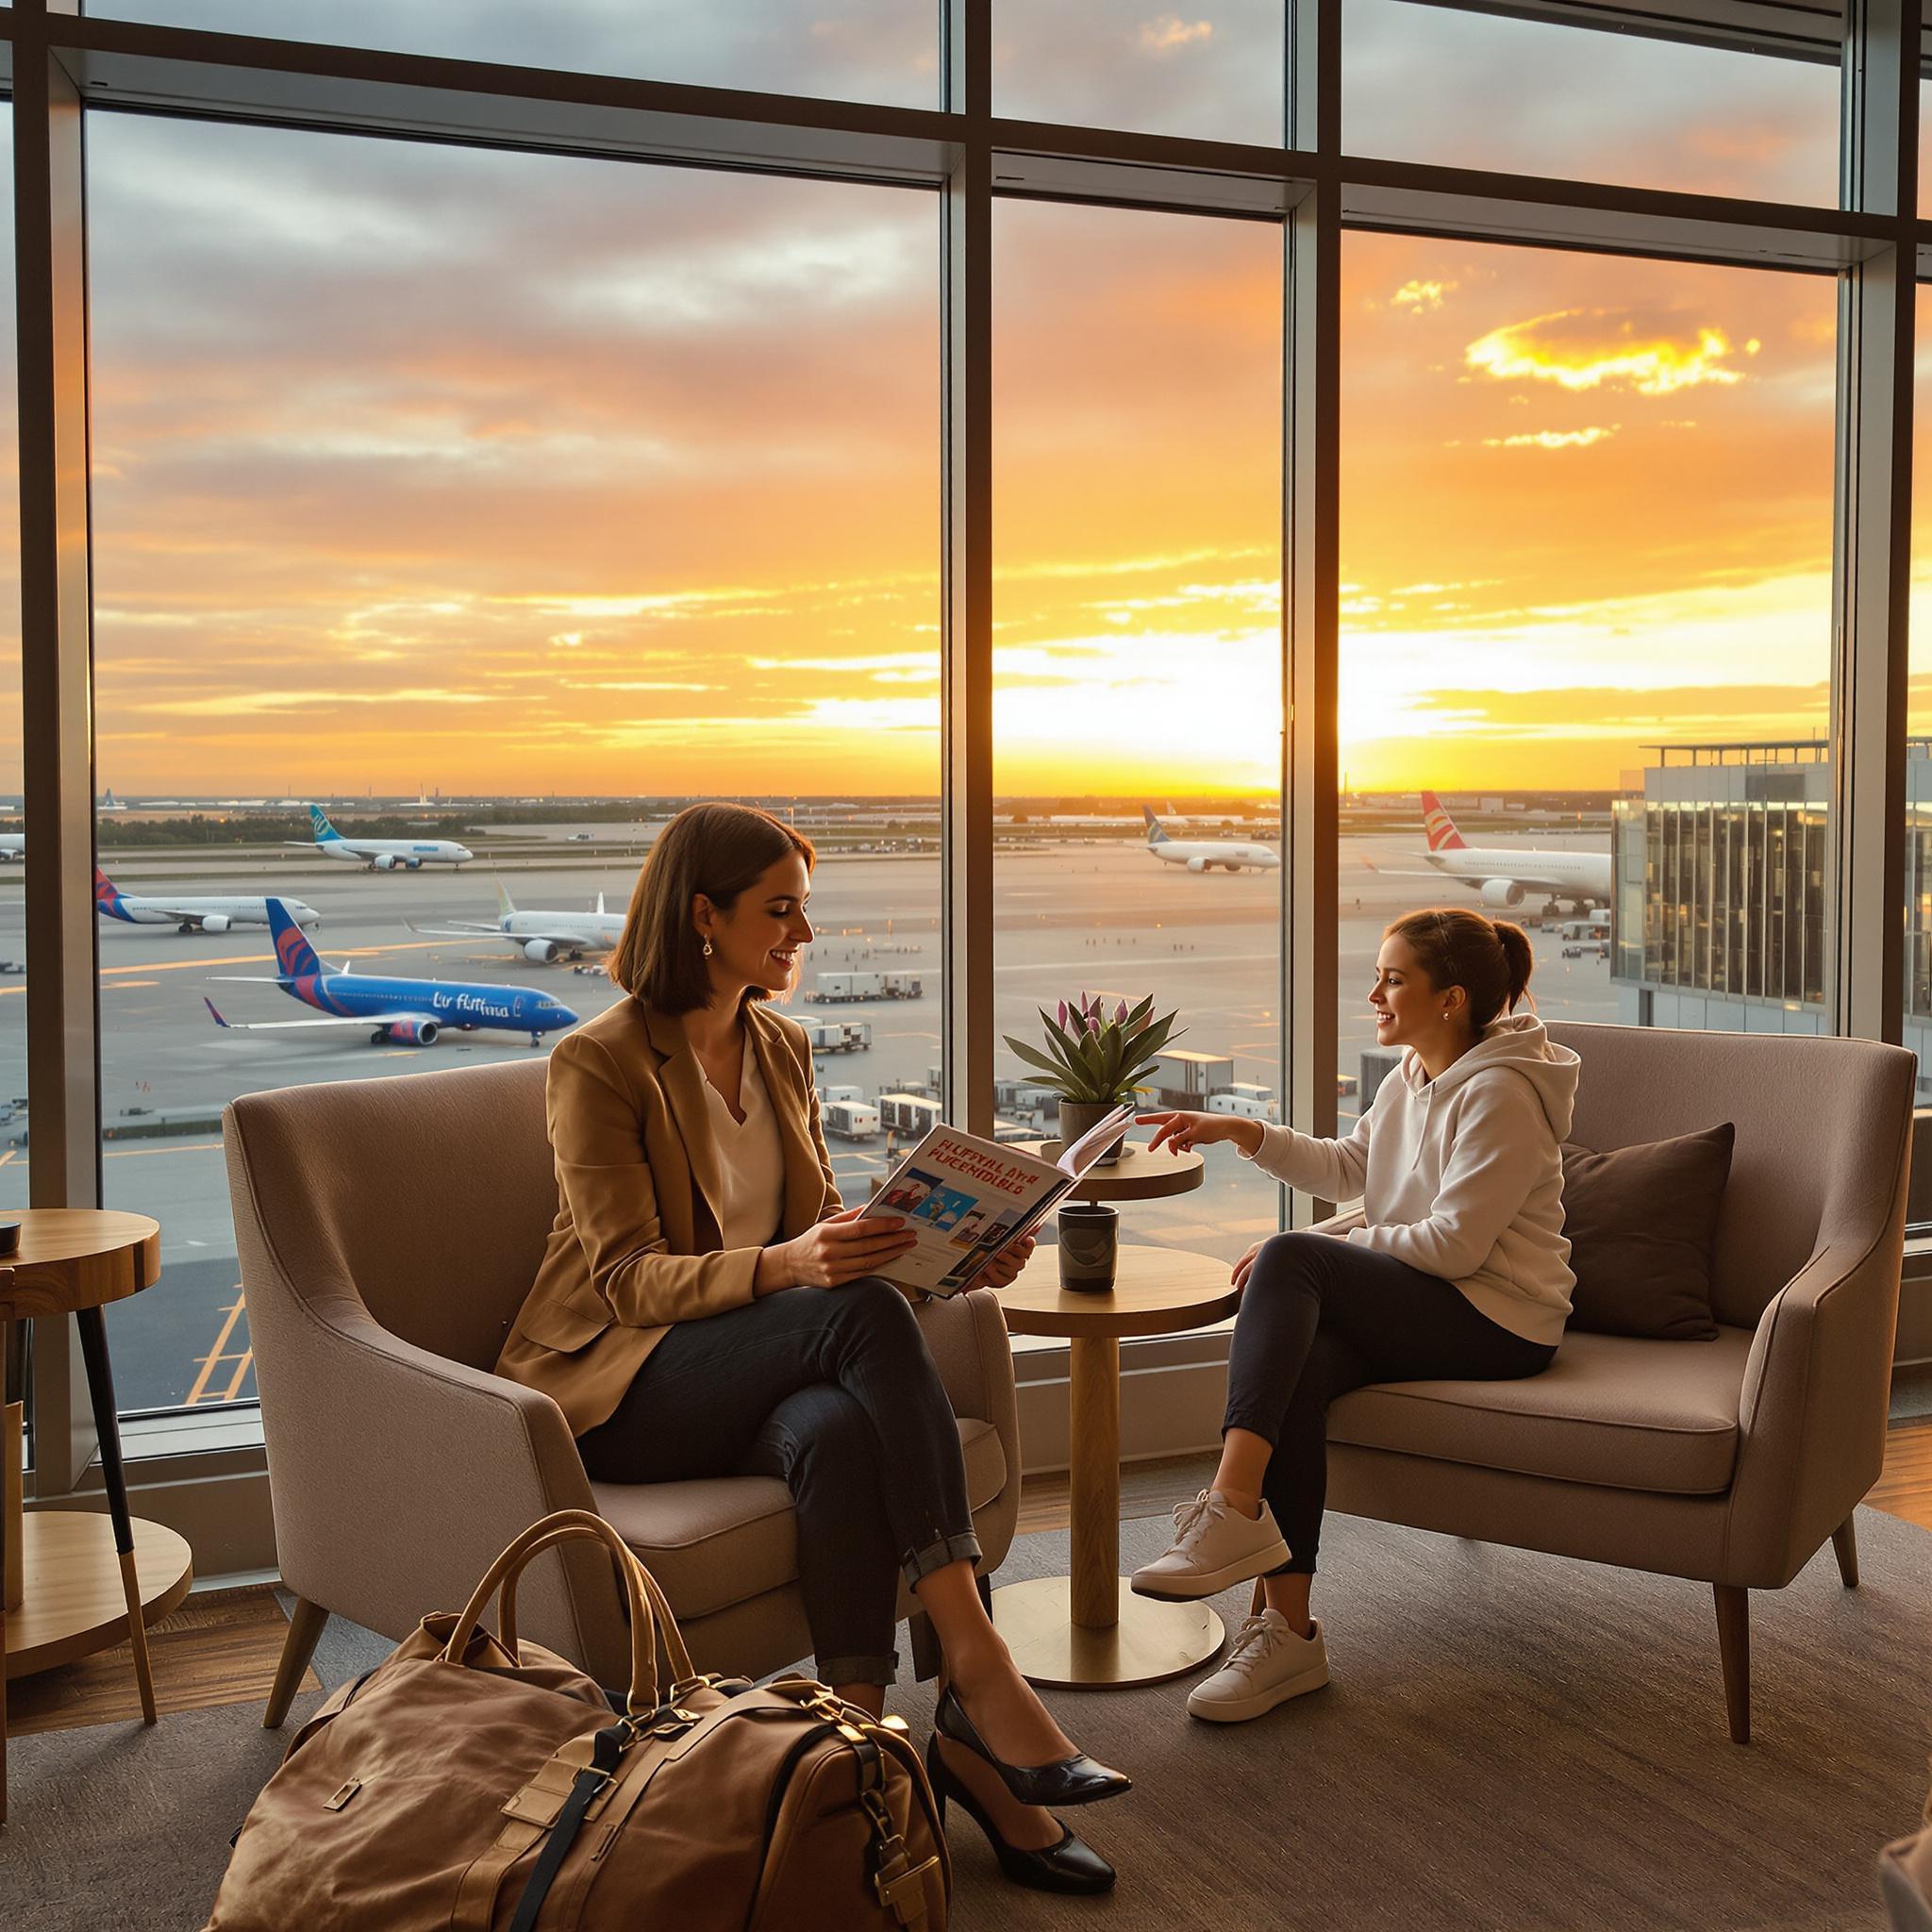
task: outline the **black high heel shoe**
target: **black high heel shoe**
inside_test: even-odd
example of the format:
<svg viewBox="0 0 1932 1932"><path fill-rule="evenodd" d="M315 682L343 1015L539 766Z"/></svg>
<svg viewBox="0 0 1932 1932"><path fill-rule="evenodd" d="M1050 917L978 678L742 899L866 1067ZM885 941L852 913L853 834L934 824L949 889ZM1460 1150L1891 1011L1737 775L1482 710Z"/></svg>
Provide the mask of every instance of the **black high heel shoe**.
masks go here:
<svg viewBox="0 0 1932 1932"><path fill-rule="evenodd" d="M1019 1848L1008 1842L970 1790L948 1769L940 1750L937 1733L926 1748L926 1766L943 1828L948 1799L956 1801L986 1836L1007 1880L1024 1888L1062 1894L1091 1895L1109 1890L1117 1881L1114 1868L1063 1824L1059 1843L1040 1849Z"/></svg>
<svg viewBox="0 0 1932 1932"><path fill-rule="evenodd" d="M1131 1779L1079 1752L1064 1759L1031 1767L1015 1767L998 1758L984 1743L949 1683L935 1707L935 1731L978 1756L996 1772L1011 1795L1022 1804L1040 1807L1070 1807L1097 1802L1124 1794L1132 1788Z"/></svg>

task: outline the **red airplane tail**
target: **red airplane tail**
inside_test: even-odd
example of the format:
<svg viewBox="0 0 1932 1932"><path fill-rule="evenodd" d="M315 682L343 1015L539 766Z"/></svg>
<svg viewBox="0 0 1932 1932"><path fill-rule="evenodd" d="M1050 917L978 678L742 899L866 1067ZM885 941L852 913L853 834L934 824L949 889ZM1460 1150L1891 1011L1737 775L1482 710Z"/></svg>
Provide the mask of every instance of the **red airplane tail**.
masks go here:
<svg viewBox="0 0 1932 1932"><path fill-rule="evenodd" d="M1466 843L1450 814L1433 791L1424 791L1421 794L1423 820L1428 849L1432 852L1466 849Z"/></svg>

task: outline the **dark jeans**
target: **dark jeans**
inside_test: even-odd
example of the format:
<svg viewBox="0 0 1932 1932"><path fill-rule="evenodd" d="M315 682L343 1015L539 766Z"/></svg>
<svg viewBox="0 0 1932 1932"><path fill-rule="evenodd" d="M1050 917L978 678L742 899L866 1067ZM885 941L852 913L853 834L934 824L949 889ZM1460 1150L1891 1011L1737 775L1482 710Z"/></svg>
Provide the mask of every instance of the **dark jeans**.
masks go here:
<svg viewBox="0 0 1932 1932"><path fill-rule="evenodd" d="M1274 1444L1262 1490L1291 1556L1276 1574L1314 1574L1325 1497L1327 1407L1333 1398L1372 1382L1441 1378L1519 1379L1547 1368L1557 1349L1522 1339L1481 1313L1455 1286L1386 1255L1322 1233L1280 1234L1264 1242L1249 1274L1230 1349L1228 1398L1223 1428L1241 1427Z"/></svg>
<svg viewBox="0 0 1932 1932"><path fill-rule="evenodd" d="M889 1283L870 1277L832 1291L796 1287L716 1316L675 1324L652 1351L613 1416L578 1439L585 1468L595 1481L645 1484L746 1474L779 1476L790 1486L796 1510L799 1578L820 1676L832 1683L892 1683L898 1588L955 1560L978 1558L953 1408L908 1301Z"/></svg>

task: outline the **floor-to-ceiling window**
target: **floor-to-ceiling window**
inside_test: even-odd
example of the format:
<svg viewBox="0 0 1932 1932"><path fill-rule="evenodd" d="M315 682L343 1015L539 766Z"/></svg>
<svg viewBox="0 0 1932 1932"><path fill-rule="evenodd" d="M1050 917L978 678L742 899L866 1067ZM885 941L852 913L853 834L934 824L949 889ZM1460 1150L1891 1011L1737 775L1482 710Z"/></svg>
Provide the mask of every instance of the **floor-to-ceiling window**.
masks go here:
<svg viewBox="0 0 1932 1932"><path fill-rule="evenodd" d="M823 930L796 1012L866 1016L868 1047L824 1057L825 1079L914 1084L939 1057L936 200L926 192L99 113L90 126L99 761L120 808L99 812L103 1165L108 1204L153 1213L164 1224L163 1285L113 1311L119 1394L130 1410L251 1398L254 1385L221 1147L220 1108L248 1090L522 1058L546 1048L504 1028L412 1040L405 1029L325 1024L272 984L273 948L249 902L282 895L325 963L423 990L452 981L545 991L584 1019L624 995L595 968L607 946L545 941L540 912L565 937L598 909L621 916L655 829L689 798L735 796L777 805L822 848L810 910ZM816 970L869 961L876 943L931 982L931 997L892 1008L812 1003ZM471 860L383 870L308 849L311 803L349 840L458 845ZM871 1141L838 1143L839 1164L859 1186L881 1154ZM508 905L526 917L510 936L491 931Z"/></svg>
<svg viewBox="0 0 1932 1932"><path fill-rule="evenodd" d="M1341 1072L1357 1081L1343 1112L1365 1106L1395 1055L1375 1047L1365 995L1383 925L1417 905L1461 905L1525 924L1538 957L1530 991L1543 1019L1779 1031L1829 1031L1824 857L1828 823L1836 288L1827 277L1360 234L1343 252Z"/></svg>
<svg viewBox="0 0 1932 1932"><path fill-rule="evenodd" d="M1153 1019L1177 1014L1165 1055L1139 1082L1142 1106L1232 1104L1278 1119L1283 1077L1280 954L1282 250L1273 224L1013 202L995 219L994 391L996 978L1001 1116L1055 1132L1055 1104L1005 1039L1043 1047L1041 1013L1096 995L1111 1016L1154 999ZM1202 1191L1124 1208L1124 1236L1225 1255L1278 1226L1277 1188L1248 1165L1217 1160Z"/></svg>

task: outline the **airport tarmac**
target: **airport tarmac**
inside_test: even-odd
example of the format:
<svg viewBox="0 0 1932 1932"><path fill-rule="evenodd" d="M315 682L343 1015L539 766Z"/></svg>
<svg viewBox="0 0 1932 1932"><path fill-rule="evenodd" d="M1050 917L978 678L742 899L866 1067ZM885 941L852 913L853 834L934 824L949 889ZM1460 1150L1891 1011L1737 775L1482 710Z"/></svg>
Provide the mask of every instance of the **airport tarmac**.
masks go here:
<svg viewBox="0 0 1932 1932"><path fill-rule="evenodd" d="M265 932L195 934L100 921L102 1082L107 1203L156 1215L163 1226L163 1277L158 1288L110 1310L117 1391L125 1411L252 1399L255 1391L215 1110L237 1094L280 1086L521 1059L544 1051L513 1035L447 1033L428 1049L372 1045L367 1027L249 1033L216 1029L202 1002L210 994L230 1021L312 1017L272 985L210 984L213 975L272 973ZM1155 861L1139 843L1059 841L999 853L995 875L998 1028L1031 1043L1040 1031L1036 1008L1083 991L1180 1008L1187 1048L1232 1056L1235 1079L1279 1087L1279 874L1196 874ZM822 1058L819 1083L860 1086L867 1097L924 1085L941 1052L939 864L933 856L829 856L817 868L811 908L818 932L791 1008L797 1016L867 1020L874 1029L870 1051ZM528 961L504 941L425 939L404 924L494 918L494 881L489 866L381 875L297 853L264 874L323 913L315 944L326 962L377 973L543 987L588 1019L617 996L603 975ZM1415 904L1478 902L1463 889L1378 874L1361 861L1419 867L1420 834L1344 838L1341 862L1341 1069L1351 1074L1373 1036L1364 1001L1382 926ZM1277 1225L1278 1188L1224 1149L1210 1152L1207 1184L1194 1193L1124 1209L1124 1237L1234 1257ZM1538 1006L1550 1018L1613 1020L1618 1008L1607 960L1562 960L1556 932L1535 932ZM613 906L628 899L634 869L525 862L511 883L519 908L587 908L600 890ZM924 974L923 999L822 1005L808 999L818 974L857 968ZM0 1106L25 1091L25 979L0 975ZM845 1197L861 1198L890 1152L884 1138L865 1145L831 1144ZM0 1126L0 1209L25 1202L25 1115ZM207 1128L170 1138L119 1137L148 1117L132 1109L207 1111ZM0 958L24 957L18 874L0 880ZM372 1211L411 1212L407 1188ZM127 890L142 891L141 867L128 864ZM1002 1049L1001 1073L1024 1072Z"/></svg>

